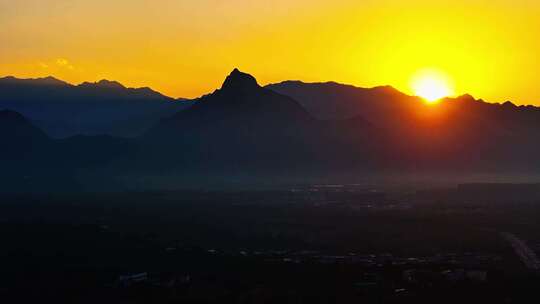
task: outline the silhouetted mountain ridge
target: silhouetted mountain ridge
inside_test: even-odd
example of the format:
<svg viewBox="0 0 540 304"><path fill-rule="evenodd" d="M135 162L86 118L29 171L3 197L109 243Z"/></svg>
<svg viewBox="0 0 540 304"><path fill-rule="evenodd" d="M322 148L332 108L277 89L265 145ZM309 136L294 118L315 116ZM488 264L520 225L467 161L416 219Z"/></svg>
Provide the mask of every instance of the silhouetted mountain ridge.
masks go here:
<svg viewBox="0 0 540 304"><path fill-rule="evenodd" d="M125 89L126 87L120 83L116 81L111 81L104 79L94 83L86 82L83 83L78 86L87 87L108 88L117 89ZM158 93L156 92L156 94L160 94Z"/></svg>
<svg viewBox="0 0 540 304"><path fill-rule="evenodd" d="M32 125L24 116L17 112L8 110L0 110L0 136L4 141L7 138L11 139L24 140L29 142L39 140L43 140L48 139L44 132Z"/></svg>
<svg viewBox="0 0 540 304"><path fill-rule="evenodd" d="M312 142L316 122L303 107L291 98L260 87L253 76L243 73L235 69L227 76L221 88L196 100L193 106L163 121L145 135L144 140L154 147L156 154L164 151L177 157L176 164L181 163L185 166L215 168L222 172L235 168L250 171L283 170L284 165L300 161L311 153L308 142ZM171 166L170 162L166 162L165 166Z"/></svg>
<svg viewBox="0 0 540 304"><path fill-rule="evenodd" d="M45 139L42 144L27 149L32 157L13 157L12 167L38 178L52 167L62 179L75 181L82 187L152 187L174 187L178 185L198 185L211 182L238 183L275 180L280 182L333 180L348 181L376 176L437 175L469 176L473 174L540 174L540 144L536 137L540 129L540 111L533 107L518 107L511 104L489 104L470 95L442 99L437 105L428 105L420 98L406 95L388 86L366 89L332 83L308 84L296 81L261 87L253 76L235 69L226 78L220 88L193 101L192 106L163 118L141 136L129 139L110 136L76 136L61 140ZM123 94L132 94L113 83L87 84L87 92L119 91ZM5 130L10 130L9 120L28 123L18 114L7 112L0 116ZM314 113L325 114L325 110L335 117L323 119ZM42 169L24 170L31 163ZM132 107L134 98L124 101Z"/></svg>
<svg viewBox="0 0 540 304"><path fill-rule="evenodd" d="M17 112L6 110L0 110L0 140L1 144L0 153L0 159L2 159L2 169L4 174L8 174L14 170L22 170L23 175L29 171L32 171L41 166L50 155L52 142L43 131L33 125L23 116Z"/></svg>
<svg viewBox="0 0 540 304"><path fill-rule="evenodd" d="M51 76L40 78L22 79L11 76L7 76L0 79L0 85L29 85L52 86L70 86L70 84L58 79Z"/></svg>
<svg viewBox="0 0 540 304"><path fill-rule="evenodd" d="M299 102L311 113L317 118L327 120L337 120L350 118L363 113L366 116L379 115L383 112L388 112L405 107L409 107L412 104L421 103L420 99L403 94L391 86L382 86L369 89L356 87L351 85L345 85L334 82L314 83L306 83L299 81L286 81L280 83L267 85L266 88L291 97Z"/></svg>
<svg viewBox="0 0 540 304"><path fill-rule="evenodd" d="M115 81L102 80L95 83L86 82L79 85L72 85L51 77L32 79L20 79L12 77L0 78L0 109L10 109L21 113L53 137L66 137L79 134L94 135L108 134L117 136L130 137L139 135L155 124L162 118L169 116L191 105L191 102L172 99L148 88L128 88Z"/></svg>

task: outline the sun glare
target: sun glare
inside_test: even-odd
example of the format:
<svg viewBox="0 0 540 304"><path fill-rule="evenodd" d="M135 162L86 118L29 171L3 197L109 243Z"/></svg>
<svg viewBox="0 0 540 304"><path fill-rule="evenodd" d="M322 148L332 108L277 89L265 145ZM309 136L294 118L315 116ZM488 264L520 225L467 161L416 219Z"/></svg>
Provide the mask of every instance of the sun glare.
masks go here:
<svg viewBox="0 0 540 304"><path fill-rule="evenodd" d="M453 91L451 87L450 82L446 76L442 73L434 70L430 70L428 71L423 71L419 73L413 78L412 83L412 89L414 94L425 99L427 103L433 104L437 102L442 98L453 95Z"/></svg>

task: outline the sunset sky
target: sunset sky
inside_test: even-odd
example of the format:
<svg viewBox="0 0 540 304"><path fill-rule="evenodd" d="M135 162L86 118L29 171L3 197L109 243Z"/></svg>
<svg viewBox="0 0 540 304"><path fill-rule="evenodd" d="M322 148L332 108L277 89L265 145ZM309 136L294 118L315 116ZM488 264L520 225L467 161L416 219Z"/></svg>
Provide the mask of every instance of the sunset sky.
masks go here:
<svg viewBox="0 0 540 304"><path fill-rule="evenodd" d="M511 100L518 104L540 104L540 0L459 0L447 1L425 0L266 0L153 0L0 0L0 76L37 77L50 75L74 83L104 79L117 80L129 86L149 86L165 94L176 97L196 97L219 87L225 75L235 67L252 74L263 84L290 79L309 81L335 81L368 87L389 84L407 93L412 93L411 82L421 71L434 70L446 77L455 94L471 93L476 97L495 102Z"/></svg>

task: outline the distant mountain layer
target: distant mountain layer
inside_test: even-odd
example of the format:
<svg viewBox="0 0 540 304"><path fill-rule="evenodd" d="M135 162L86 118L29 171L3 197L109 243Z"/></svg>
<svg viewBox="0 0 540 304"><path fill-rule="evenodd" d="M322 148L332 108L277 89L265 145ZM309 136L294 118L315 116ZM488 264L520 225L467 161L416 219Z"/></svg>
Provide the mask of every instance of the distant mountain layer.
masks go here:
<svg viewBox="0 0 540 304"><path fill-rule="evenodd" d="M291 82L261 87L253 76L234 69L219 89L193 101L191 106L161 118L139 136L132 138L120 138L112 136L76 136L66 139L52 139L33 125L39 124L12 111L0 111L0 139L12 150L4 149L0 157L9 163L9 170L2 171L0 178L4 183L11 183L13 189L50 188L62 189L64 183L70 183L70 189L175 189L185 187L203 188L213 184L229 184L242 185L252 183L278 184L325 181L352 182L380 177L452 176L461 178L488 174L500 176L540 176L540 140L540 109L533 107L518 107L510 103L490 104L467 95L445 99L436 105L428 105L419 98L406 95L390 87L364 89L332 83L314 84ZM131 95L129 105L140 95L161 96L154 92L143 89L127 89L115 82L104 82L73 87L53 79L43 79L37 82L53 91L58 87L79 92L87 90L86 96L117 93ZM164 97L163 102L176 104ZM325 112L332 113L324 118Z"/></svg>
<svg viewBox="0 0 540 304"><path fill-rule="evenodd" d="M75 86L51 77L34 79L19 79L12 77L0 78L0 109L4 109L16 111L22 114L52 137L66 137L79 134L90 135L110 135L126 137L139 135L160 120L190 106L190 102L177 100L162 95L148 88L127 88L117 82L104 80L94 83L87 82Z"/></svg>
<svg viewBox="0 0 540 304"><path fill-rule="evenodd" d="M363 88L331 82L321 83L306 83L299 81L286 81L279 83L266 85L266 88L291 97L298 101L311 113L317 118L325 120L331 120L351 118L361 114L368 115L375 111L389 111L395 108L405 107L419 100L418 99L404 94L389 86L384 86L372 88Z"/></svg>
<svg viewBox="0 0 540 304"><path fill-rule="evenodd" d="M379 145L381 150L389 154L385 163L394 163L401 158L403 165L423 170L438 168L453 168L457 170L471 169L495 172L499 170L527 170L539 172L539 159L535 154L540 150L540 143L535 139L540 129L540 108L532 106L516 106L510 102L502 104L488 103L466 95L455 98L445 98L435 105L428 105L419 98L404 94L388 86L368 89L334 83L305 83L298 81L286 81L281 83L268 85L267 88L293 98L320 119L345 120L354 117L364 119L380 131L373 144Z"/></svg>
<svg viewBox="0 0 540 304"><path fill-rule="evenodd" d="M334 82L316 83L307 83L300 81L285 81L280 83L270 84L265 87L296 100L317 118L325 120L336 120L349 118L361 115L377 123L379 117L387 117L394 112L400 112L411 107L424 106L423 102L419 97L407 95L390 86L383 86L371 88L362 88ZM493 112L508 116L504 120L510 120L528 122L536 120L540 115L540 108L532 106L517 106L508 101L503 104L486 103L482 100L475 100L471 95L465 95L458 98L446 98L444 102L456 100L470 104L474 104L486 110L485 114L493 114Z"/></svg>

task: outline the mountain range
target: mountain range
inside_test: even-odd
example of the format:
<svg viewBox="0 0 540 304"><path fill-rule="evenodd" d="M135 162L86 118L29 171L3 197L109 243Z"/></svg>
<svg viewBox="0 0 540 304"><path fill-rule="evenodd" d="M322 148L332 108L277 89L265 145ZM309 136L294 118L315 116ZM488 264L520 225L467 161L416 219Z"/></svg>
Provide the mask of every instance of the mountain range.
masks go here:
<svg viewBox="0 0 540 304"><path fill-rule="evenodd" d="M406 95L389 86L367 89L334 83L305 83L298 81L288 81L261 87L254 77L235 69L227 77L220 89L194 100L174 100L149 89L129 89L116 82L103 81L75 86L50 78L23 80L8 77L0 80L0 108L7 109L0 112L0 139L4 144L0 156L7 164L0 175L0 182L10 191L82 191L200 187L216 184L280 184L304 182L354 182L378 177L435 176L446 175L461 178L484 174L503 176L540 176L540 144L536 138L540 128L540 109L532 106L516 106L511 103L493 104L478 100L469 95L443 99L436 105L428 105L419 98Z"/></svg>
<svg viewBox="0 0 540 304"><path fill-rule="evenodd" d="M52 77L33 79L20 79L12 77L0 78L0 109L9 109L18 112L26 117L52 137L59 138L77 135L108 135L124 137L133 137L141 134L160 120L190 106L190 101L172 99L148 88L127 88L118 82L105 80L94 83L85 82L79 85L72 85Z"/></svg>

